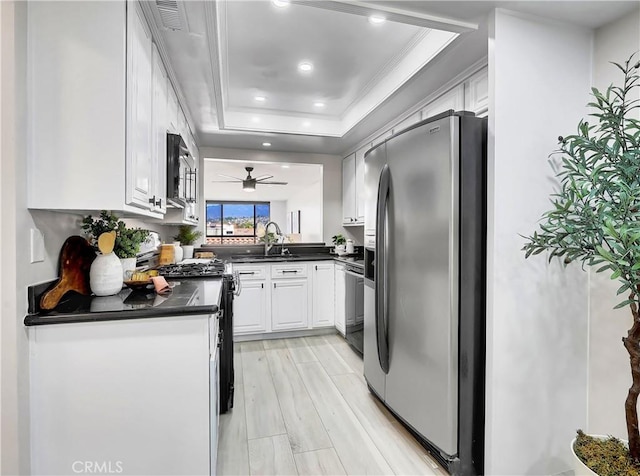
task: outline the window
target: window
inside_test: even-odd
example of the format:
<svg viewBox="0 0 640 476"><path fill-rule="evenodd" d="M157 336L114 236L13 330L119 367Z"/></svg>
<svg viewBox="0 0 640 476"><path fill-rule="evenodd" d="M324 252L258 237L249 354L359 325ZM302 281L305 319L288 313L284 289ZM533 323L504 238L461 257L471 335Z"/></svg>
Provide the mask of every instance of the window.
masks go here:
<svg viewBox="0 0 640 476"><path fill-rule="evenodd" d="M231 202L207 201L206 208L206 244L256 244L260 240L256 235L256 228L259 223L266 225L270 220L270 204L266 202Z"/></svg>

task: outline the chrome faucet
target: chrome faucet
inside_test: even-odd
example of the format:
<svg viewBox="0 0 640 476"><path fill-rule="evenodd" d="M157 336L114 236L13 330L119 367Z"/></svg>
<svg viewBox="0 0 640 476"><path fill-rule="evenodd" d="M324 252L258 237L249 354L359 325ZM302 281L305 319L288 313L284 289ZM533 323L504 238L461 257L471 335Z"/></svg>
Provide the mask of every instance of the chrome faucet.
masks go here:
<svg viewBox="0 0 640 476"><path fill-rule="evenodd" d="M269 243L268 232L269 226L273 224L274 226L275 224L275 231L277 236L282 236L282 233L280 228L277 223L271 221L266 224L265 229L265 234L264 238L265 242L265 255L266 257L269 253L269 252L273 246L273 244Z"/></svg>

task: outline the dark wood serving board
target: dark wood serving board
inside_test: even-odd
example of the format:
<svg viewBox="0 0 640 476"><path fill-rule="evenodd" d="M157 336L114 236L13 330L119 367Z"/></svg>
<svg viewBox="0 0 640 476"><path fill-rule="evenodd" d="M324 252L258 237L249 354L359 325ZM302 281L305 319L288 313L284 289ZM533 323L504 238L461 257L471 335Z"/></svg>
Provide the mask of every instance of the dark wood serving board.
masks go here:
<svg viewBox="0 0 640 476"><path fill-rule="evenodd" d="M78 236L71 236L64 243L60 252L59 265L59 278L53 287L42 295L40 302L40 308L44 310L51 310L55 308L65 294L70 291L74 291L84 295L91 295L89 280L89 274L91 265L97 255L84 237Z"/></svg>

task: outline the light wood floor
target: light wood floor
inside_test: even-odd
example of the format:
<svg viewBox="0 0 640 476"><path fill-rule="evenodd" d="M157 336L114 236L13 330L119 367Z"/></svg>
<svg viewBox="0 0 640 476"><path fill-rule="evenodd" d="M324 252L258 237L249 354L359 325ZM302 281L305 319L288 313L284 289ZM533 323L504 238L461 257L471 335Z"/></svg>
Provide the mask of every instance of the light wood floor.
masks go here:
<svg viewBox="0 0 640 476"><path fill-rule="evenodd" d="M235 343L235 400L233 410L220 417L217 475L242 475L447 475L413 438L370 393L364 380L362 360L339 334L301 338Z"/></svg>

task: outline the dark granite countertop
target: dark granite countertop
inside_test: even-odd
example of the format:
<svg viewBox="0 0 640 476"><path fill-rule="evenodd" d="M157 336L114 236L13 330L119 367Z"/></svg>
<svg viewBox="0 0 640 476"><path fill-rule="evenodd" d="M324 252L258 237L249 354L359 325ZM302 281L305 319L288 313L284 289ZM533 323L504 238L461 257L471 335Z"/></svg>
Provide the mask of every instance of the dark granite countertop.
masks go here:
<svg viewBox="0 0 640 476"><path fill-rule="evenodd" d="M54 310L49 312L41 311L37 313L27 315L24 320L25 326L51 324L147 318L216 313L220 302L223 282L222 278L191 278L170 280L174 285L172 292L165 294L158 294L153 290L133 290L126 288L116 295L107 297L85 296L71 292L67 294Z"/></svg>
<svg viewBox="0 0 640 476"><path fill-rule="evenodd" d="M268 255L270 256L259 255L233 256L226 258L226 262L234 264L251 264L264 263L285 262L308 261L321 261L334 260L340 262L352 264L364 268L362 261L362 257L358 255L338 255L327 253L316 253L318 254L282 255Z"/></svg>

